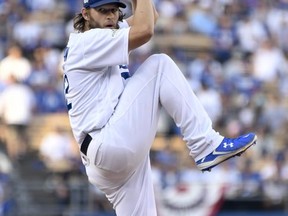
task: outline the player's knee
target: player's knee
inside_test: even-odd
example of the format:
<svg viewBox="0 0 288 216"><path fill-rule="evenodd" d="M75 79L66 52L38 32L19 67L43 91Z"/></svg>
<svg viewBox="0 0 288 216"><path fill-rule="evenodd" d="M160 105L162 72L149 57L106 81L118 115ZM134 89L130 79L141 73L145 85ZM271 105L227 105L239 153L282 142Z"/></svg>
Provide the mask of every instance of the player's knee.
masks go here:
<svg viewBox="0 0 288 216"><path fill-rule="evenodd" d="M168 55L163 53L158 53L160 54L155 54L151 55L149 59L151 59L153 61L157 62L157 63L165 61L171 61L171 59Z"/></svg>
<svg viewBox="0 0 288 216"><path fill-rule="evenodd" d="M175 62L171 58L171 57L166 54L162 53L158 54L155 54L151 55L148 59L149 62L150 60L150 64L155 66L156 68L160 68L164 69L164 70L168 68L172 68L176 66Z"/></svg>

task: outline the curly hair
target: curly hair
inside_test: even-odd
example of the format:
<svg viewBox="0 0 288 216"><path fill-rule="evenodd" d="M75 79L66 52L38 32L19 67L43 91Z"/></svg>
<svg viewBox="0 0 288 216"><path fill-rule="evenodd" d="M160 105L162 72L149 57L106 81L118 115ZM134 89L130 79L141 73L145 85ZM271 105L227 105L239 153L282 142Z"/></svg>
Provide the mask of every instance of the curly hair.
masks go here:
<svg viewBox="0 0 288 216"><path fill-rule="evenodd" d="M74 29L78 32L84 32L85 30L85 23L87 22L84 18L82 14L83 13L80 13L76 14L76 15L73 20L73 25ZM123 13L119 8L119 17L118 22L123 22L123 21L125 14L123 14ZM119 28L118 24L117 23L117 28Z"/></svg>

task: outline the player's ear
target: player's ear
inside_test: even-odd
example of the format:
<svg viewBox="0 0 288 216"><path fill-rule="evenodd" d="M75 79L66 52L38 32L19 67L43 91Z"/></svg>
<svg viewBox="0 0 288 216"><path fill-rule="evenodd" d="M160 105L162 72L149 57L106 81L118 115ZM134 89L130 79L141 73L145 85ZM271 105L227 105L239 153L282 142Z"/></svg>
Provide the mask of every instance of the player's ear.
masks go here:
<svg viewBox="0 0 288 216"><path fill-rule="evenodd" d="M81 10L82 15L85 20L89 20L88 10L86 8L82 8L82 12Z"/></svg>

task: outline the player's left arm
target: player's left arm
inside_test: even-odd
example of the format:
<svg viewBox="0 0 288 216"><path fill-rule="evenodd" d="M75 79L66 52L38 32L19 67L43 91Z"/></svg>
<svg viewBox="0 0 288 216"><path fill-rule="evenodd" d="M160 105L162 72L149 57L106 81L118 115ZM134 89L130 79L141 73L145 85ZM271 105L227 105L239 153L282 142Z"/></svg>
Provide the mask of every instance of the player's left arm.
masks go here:
<svg viewBox="0 0 288 216"><path fill-rule="evenodd" d="M156 9L154 4L153 3L153 7L154 11L153 9L154 14L153 12L154 16L154 24L156 24L157 20L159 16L159 15ZM131 16L124 20L128 21L127 22L129 26L133 25L133 15L131 15ZM133 4L132 7L133 12L134 12L134 8L137 6ZM136 2L135 3L136 5Z"/></svg>

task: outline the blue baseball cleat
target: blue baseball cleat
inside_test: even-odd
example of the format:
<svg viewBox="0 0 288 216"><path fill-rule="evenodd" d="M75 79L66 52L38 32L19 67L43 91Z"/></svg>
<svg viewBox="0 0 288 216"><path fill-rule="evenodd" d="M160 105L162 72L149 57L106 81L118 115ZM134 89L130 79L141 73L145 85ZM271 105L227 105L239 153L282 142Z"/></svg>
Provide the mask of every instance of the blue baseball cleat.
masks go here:
<svg viewBox="0 0 288 216"><path fill-rule="evenodd" d="M257 138L256 134L252 133L248 133L250 134L243 135L236 138L224 138L220 144L213 152L209 154L205 157L201 159L196 162L197 167L202 171L211 171L212 168L225 161L235 156L239 156L244 152L251 146L256 143Z"/></svg>

